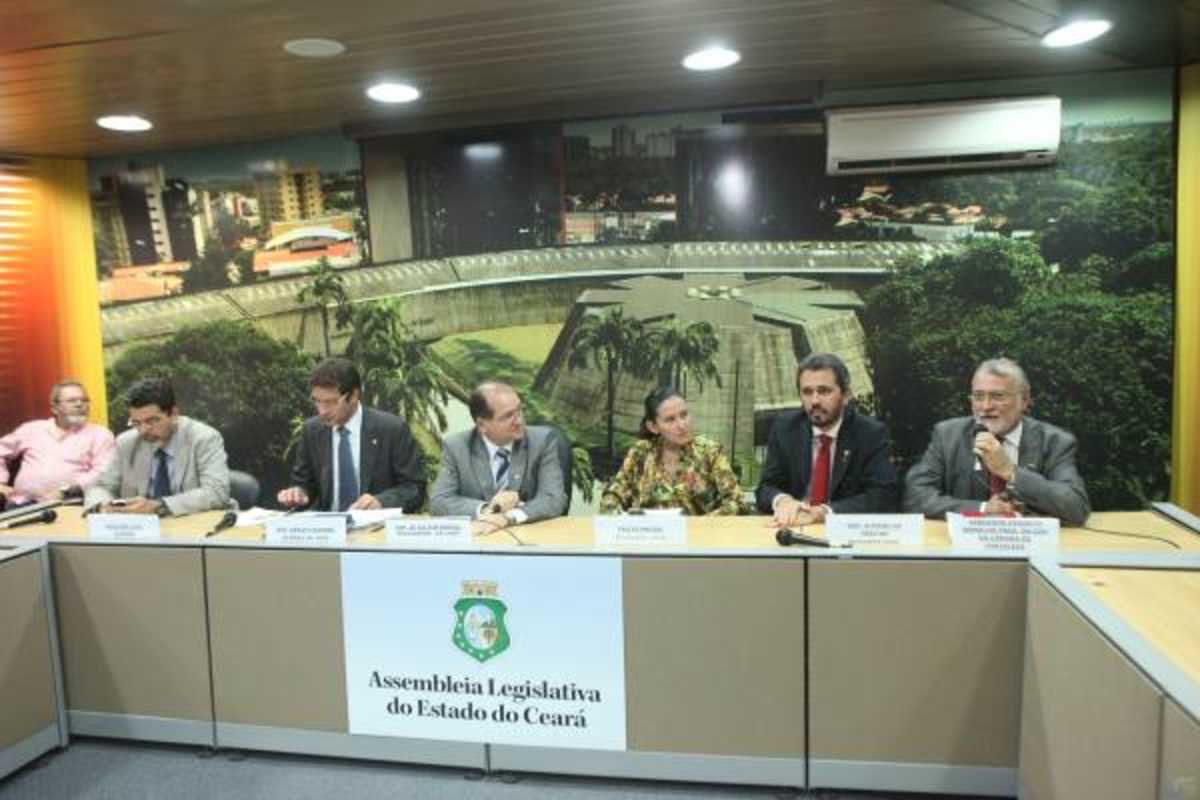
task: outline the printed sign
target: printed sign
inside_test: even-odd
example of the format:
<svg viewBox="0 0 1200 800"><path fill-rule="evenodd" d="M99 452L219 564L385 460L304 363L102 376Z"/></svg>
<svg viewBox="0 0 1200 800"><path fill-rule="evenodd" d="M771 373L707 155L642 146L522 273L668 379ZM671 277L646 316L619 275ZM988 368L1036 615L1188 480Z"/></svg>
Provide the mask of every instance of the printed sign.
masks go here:
<svg viewBox="0 0 1200 800"><path fill-rule="evenodd" d="M835 514L827 515L825 522L826 536L832 546L889 544L918 547L924 544L923 516L919 514Z"/></svg>
<svg viewBox="0 0 1200 800"><path fill-rule="evenodd" d="M404 546L455 549L470 549L473 545L473 541L469 517L423 518L402 517L386 520L386 539L388 543Z"/></svg>
<svg viewBox="0 0 1200 800"><path fill-rule="evenodd" d="M346 545L347 515L340 513L331 514L319 513L278 516L264 520L266 542L276 544L309 545Z"/></svg>
<svg viewBox="0 0 1200 800"><path fill-rule="evenodd" d="M646 515L598 516L594 517L595 546L602 548L613 547L638 546L682 547L687 545L687 529L686 516L676 515Z"/></svg>
<svg viewBox="0 0 1200 800"><path fill-rule="evenodd" d="M622 750L626 745L622 584L620 559L596 557L512 557L458 554L406 554L378 551L341 554L341 570L349 732L357 734L512 744Z"/></svg>
<svg viewBox="0 0 1200 800"><path fill-rule="evenodd" d="M947 515L949 533L954 549L1018 555L1026 555L1043 551L1057 552L1059 543L1060 520L1053 518L1018 517L966 516L952 513Z"/></svg>
<svg viewBox="0 0 1200 800"><path fill-rule="evenodd" d="M89 537L96 539L124 541L155 541L161 539L160 520L158 516L149 514L91 513L87 516Z"/></svg>

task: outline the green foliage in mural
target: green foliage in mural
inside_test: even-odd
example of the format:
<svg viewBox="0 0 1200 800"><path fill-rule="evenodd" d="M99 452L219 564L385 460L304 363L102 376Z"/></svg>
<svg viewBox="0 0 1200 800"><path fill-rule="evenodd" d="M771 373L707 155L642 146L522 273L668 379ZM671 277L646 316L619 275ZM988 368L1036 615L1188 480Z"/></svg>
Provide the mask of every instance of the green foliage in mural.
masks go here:
<svg viewBox="0 0 1200 800"><path fill-rule="evenodd" d="M345 286L344 275L334 268L326 257L321 257L308 274L310 282L304 285L296 294L297 305L317 310L321 321L325 357L332 356L330 306L334 306L334 319L339 329L347 326L351 320L351 310Z"/></svg>
<svg viewBox="0 0 1200 800"><path fill-rule="evenodd" d="M223 434L230 467L253 473L263 484L263 496L271 496L288 481L289 469L285 456L294 419L311 415L307 383L313 359L289 343L278 341L246 321L218 321L179 330L162 342L135 346L119 356L107 371L109 418L115 430L123 430L129 414L124 393L133 382L147 376L163 376L172 382L181 412L216 427Z"/></svg>
<svg viewBox="0 0 1200 800"><path fill-rule="evenodd" d="M938 258L928 263L903 262L888 280L867 294L864 314L880 412L890 424L897 456L905 468L922 454L932 427L939 419L970 413L965 397L974 365L988 357L1003 355L1018 359L1031 379L1034 415L1072 431L1079 439L1078 461L1096 509L1141 507L1147 500L1164 496L1168 488L1170 386L1172 371L1172 300L1163 290L1121 295L1106 292L1095 274L1058 274L1048 266L1033 243L991 238L972 242L961 255Z"/></svg>

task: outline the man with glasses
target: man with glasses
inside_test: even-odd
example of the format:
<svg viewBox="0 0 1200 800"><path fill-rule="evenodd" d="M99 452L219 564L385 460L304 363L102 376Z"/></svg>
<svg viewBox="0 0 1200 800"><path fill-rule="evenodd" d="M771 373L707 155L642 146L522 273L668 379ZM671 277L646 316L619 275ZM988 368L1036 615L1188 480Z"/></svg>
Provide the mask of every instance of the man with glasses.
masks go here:
<svg viewBox="0 0 1200 800"><path fill-rule="evenodd" d="M1090 501L1075 464L1076 438L1069 432L1026 415L1031 402L1029 383L1022 368L1010 358L985 360L974 372L969 399L972 415L938 422L924 456L907 474L904 510L941 518L948 512L980 512L990 514L1027 514L1057 517L1069 525L1083 525L1090 512Z"/></svg>
<svg viewBox="0 0 1200 800"><path fill-rule="evenodd" d="M163 378L145 378L134 383L127 392L129 429L116 438L116 456L85 495L85 508L116 513L152 513L162 516L187 514L228 507L230 497L227 458L221 434L215 428L180 414L171 384Z"/></svg>
<svg viewBox="0 0 1200 800"><path fill-rule="evenodd" d="M317 365L310 378L310 395L318 415L305 421L300 440L296 445L292 471L293 486L279 491L277 501L285 507L325 511L391 508L402 508L406 513L419 510L425 499L425 474L420 452L405 421L392 414L365 406L362 402L362 382L359 372L352 362L344 358L329 358Z"/></svg>
<svg viewBox="0 0 1200 800"><path fill-rule="evenodd" d="M83 491L95 483L104 467L113 459L114 437L108 429L88 421L89 401L86 389L77 381L67 379L54 384L50 391L51 418L28 421L0 440L0 508L6 503L13 506L40 501L57 501L69 496L82 496ZM9 470L19 459L20 465L14 476Z"/></svg>
<svg viewBox="0 0 1200 800"><path fill-rule="evenodd" d="M490 530L563 515L567 499L562 466L559 462L554 434L550 428L525 426L520 398L512 386L498 381L488 381L475 388L467 403L476 427L444 439L442 463L431 494L431 512L436 515L471 516Z"/></svg>

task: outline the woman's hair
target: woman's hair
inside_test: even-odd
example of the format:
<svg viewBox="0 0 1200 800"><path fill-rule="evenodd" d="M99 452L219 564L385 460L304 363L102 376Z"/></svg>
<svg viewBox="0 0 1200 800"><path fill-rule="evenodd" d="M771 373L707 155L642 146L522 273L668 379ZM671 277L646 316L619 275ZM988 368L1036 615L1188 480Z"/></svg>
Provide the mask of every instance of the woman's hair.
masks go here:
<svg viewBox="0 0 1200 800"><path fill-rule="evenodd" d="M657 435L649 430L648 424L656 421L659 407L668 400L674 397L683 397L674 386L664 385L653 390L644 398L644 412L638 434L641 439L655 439Z"/></svg>

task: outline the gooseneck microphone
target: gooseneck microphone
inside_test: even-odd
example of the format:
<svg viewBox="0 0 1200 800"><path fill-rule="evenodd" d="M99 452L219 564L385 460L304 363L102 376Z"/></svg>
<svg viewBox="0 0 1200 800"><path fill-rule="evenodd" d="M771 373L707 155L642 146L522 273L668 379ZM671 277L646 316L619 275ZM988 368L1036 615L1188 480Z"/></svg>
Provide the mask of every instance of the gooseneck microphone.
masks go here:
<svg viewBox="0 0 1200 800"><path fill-rule="evenodd" d="M47 509L38 514L6 523L2 526L6 529L10 529L34 524L54 522L57 518L55 510Z"/></svg>
<svg viewBox="0 0 1200 800"><path fill-rule="evenodd" d="M828 540L799 533L787 528L779 528L776 534L776 541L781 546L804 545L829 548L831 546Z"/></svg>
<svg viewBox="0 0 1200 800"><path fill-rule="evenodd" d="M205 538L213 536L224 530L234 526L237 521L237 511L228 511L214 527L210 531L205 534Z"/></svg>

